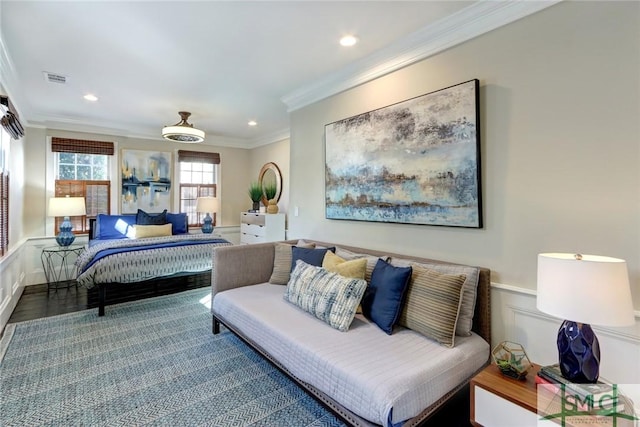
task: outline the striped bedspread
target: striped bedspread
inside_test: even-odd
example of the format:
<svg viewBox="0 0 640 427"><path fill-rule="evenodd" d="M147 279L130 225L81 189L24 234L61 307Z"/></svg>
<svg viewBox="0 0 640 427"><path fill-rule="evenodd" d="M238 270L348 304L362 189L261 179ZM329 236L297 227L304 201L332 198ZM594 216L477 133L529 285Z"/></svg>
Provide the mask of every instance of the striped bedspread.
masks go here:
<svg viewBox="0 0 640 427"><path fill-rule="evenodd" d="M136 239L107 240L103 242L95 242L82 253L75 262L79 273L77 280L79 284L89 288L101 283L132 283L180 273L195 273L210 270L212 266L212 252L215 247L231 245L229 241L204 234L186 234L170 236Z"/></svg>

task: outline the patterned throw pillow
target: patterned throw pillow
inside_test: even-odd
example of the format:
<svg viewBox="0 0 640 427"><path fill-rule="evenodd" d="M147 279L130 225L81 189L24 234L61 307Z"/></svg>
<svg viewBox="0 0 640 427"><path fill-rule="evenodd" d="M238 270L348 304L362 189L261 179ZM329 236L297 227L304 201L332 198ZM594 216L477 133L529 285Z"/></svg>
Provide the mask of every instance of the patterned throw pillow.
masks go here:
<svg viewBox="0 0 640 427"><path fill-rule="evenodd" d="M414 261L406 259L398 259L394 258L390 261L393 265L402 266L416 265L446 274L462 274L467 277L463 286L463 295L462 304L456 329L456 335L461 336L470 336L471 334L476 301L480 270L476 267L452 264L422 263L417 263Z"/></svg>
<svg viewBox="0 0 640 427"><path fill-rule="evenodd" d="M288 282L290 277L292 262L292 245L284 243L275 243L275 252L273 270L268 283L275 284L286 285ZM314 248L316 244L306 242L300 239L295 246L307 248Z"/></svg>
<svg viewBox="0 0 640 427"><path fill-rule="evenodd" d="M138 208L136 219L136 224L143 225L163 225L167 223L167 212L166 208L162 213L152 215Z"/></svg>
<svg viewBox="0 0 640 427"><path fill-rule="evenodd" d="M298 260L285 290L284 299L288 301L340 331L344 332L348 330L355 316L355 311L367 286L366 281L362 279L346 278L336 273L330 272L321 267L312 266L302 261Z"/></svg>
<svg viewBox="0 0 640 427"><path fill-rule="evenodd" d="M455 331L462 300L462 291L466 276L445 274L432 270L413 265L413 271L407 292L405 303L399 319L398 324L406 327L435 340L448 347L454 347Z"/></svg>
<svg viewBox="0 0 640 427"><path fill-rule="evenodd" d="M365 279L367 260L363 258L347 261L336 255L332 251L327 251L322 262L322 267L331 272L337 273L345 277L363 279Z"/></svg>
<svg viewBox="0 0 640 427"><path fill-rule="evenodd" d="M364 316L371 320L386 333L391 335L400 314L401 308L407 286L412 273L412 267L396 267L389 264L381 259L379 259L372 273L371 283L367 289L362 301L362 311Z"/></svg>
<svg viewBox="0 0 640 427"><path fill-rule="evenodd" d="M366 270L365 274L365 278L369 284L371 281L371 276L379 258L386 262L389 260L390 256L384 256L380 257L372 255L366 254L355 253L346 249L340 247L336 247L336 255L348 261L350 260L363 258L367 260Z"/></svg>

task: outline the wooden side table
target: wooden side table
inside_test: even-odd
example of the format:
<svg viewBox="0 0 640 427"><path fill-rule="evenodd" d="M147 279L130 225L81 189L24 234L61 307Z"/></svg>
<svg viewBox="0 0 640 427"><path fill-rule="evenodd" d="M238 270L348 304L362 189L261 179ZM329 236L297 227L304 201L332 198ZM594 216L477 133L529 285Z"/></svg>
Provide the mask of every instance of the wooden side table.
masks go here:
<svg viewBox="0 0 640 427"><path fill-rule="evenodd" d="M540 367L534 363L525 380L516 380L503 375L495 364L490 364L470 381L470 420L472 425L477 426L491 427L496 426L513 427L538 426L539 418L537 411L537 392L535 377Z"/></svg>

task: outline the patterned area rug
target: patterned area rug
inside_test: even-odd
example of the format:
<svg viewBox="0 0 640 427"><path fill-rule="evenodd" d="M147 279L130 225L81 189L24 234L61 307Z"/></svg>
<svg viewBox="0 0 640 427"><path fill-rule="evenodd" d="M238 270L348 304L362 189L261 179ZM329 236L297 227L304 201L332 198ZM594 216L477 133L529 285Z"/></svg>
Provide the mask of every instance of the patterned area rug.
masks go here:
<svg viewBox="0 0 640 427"><path fill-rule="evenodd" d="M211 334L210 289L198 289L167 296L110 306L106 316L98 318L96 309L8 325L0 344L0 426L133 426L150 425L179 426L343 426L338 419L263 358L226 329L218 335Z"/></svg>

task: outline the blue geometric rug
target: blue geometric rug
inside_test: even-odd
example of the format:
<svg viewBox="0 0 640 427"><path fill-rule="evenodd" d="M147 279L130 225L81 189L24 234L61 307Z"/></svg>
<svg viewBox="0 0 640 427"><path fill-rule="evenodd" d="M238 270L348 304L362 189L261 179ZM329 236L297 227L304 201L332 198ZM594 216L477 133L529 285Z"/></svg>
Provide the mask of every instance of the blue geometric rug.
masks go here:
<svg viewBox="0 0 640 427"><path fill-rule="evenodd" d="M211 333L210 290L205 288L107 307L107 316L97 317L97 310L90 310L7 325L4 336L0 341L0 426L6 426L294 426L343 426L338 419L263 358L226 329L216 336Z"/></svg>

